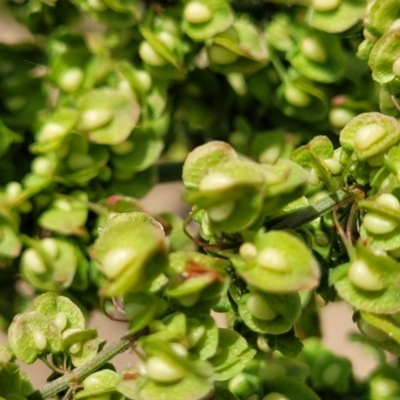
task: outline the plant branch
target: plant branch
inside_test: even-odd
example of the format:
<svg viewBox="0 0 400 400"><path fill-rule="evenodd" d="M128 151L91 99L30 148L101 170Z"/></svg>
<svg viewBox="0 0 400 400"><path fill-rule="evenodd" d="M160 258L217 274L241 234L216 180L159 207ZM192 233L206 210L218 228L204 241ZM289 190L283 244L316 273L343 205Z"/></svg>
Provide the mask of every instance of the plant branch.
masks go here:
<svg viewBox="0 0 400 400"><path fill-rule="evenodd" d="M124 337L110 344L103 349L92 359L83 365L71 371L66 373L61 377L45 385L40 389L32 393L28 398L28 400L42 400L54 397L58 393L67 389L72 385L79 383L88 376L97 371L99 368L117 355L127 350L135 339L136 340L140 335L142 333L140 332L131 337Z"/></svg>
<svg viewBox="0 0 400 400"><path fill-rule="evenodd" d="M277 230L284 229L293 229L298 228L322 216L330 211L332 211L335 206L343 201L355 196L354 194L346 192L342 190L338 190L333 194L323 198L311 206L305 207L285 215L278 218L270 219L266 224L269 229Z"/></svg>

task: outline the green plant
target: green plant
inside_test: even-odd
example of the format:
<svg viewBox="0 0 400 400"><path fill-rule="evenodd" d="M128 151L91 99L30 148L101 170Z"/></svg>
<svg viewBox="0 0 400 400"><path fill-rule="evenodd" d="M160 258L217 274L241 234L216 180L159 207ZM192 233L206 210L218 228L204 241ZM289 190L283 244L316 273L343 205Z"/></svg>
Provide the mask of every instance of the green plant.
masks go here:
<svg viewBox="0 0 400 400"><path fill-rule="evenodd" d="M231 400L344 399L397 399L400 395L400 369L385 362L383 350L400 357L400 171L400 89L399 6L392 0L233 1L221 0L166 1L78 0L9 0L6 7L32 34L31 42L0 46L0 328L8 331L8 343L0 344L0 399L12 400L49 398L98 400L219 399ZM353 337L375 351L379 364L366 381L355 378L349 360L335 355L319 343L319 300L327 302L343 300L351 304L360 334ZM139 201L157 182L181 180L187 189L183 199L193 207L185 221L175 214L148 215ZM87 314L96 309L127 322L126 336L108 345L86 326ZM53 369L48 384L36 391L15 361L33 363L39 358ZM117 374L110 362L114 356L132 347L139 357L138 364ZM210 310L226 315L227 328L217 327ZM20 291L20 280L34 288L32 297ZM190 221L196 221L199 231L194 237L186 231Z"/></svg>

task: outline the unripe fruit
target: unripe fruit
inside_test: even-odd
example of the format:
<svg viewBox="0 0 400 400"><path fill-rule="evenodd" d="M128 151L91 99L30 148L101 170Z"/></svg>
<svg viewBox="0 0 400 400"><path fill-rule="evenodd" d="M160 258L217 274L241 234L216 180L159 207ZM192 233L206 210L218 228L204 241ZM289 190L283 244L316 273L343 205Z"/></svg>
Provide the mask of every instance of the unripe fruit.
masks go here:
<svg viewBox="0 0 400 400"><path fill-rule="evenodd" d="M46 267L44 262L36 250L32 248L30 248L25 251L22 256L22 263L31 271L38 274L42 274L46 272Z"/></svg>
<svg viewBox="0 0 400 400"><path fill-rule="evenodd" d="M270 270L274 272L284 273L289 271L289 267L284 254L280 251L276 249L272 248L265 248L259 252L257 256L257 264L262 267L266 269Z"/></svg>
<svg viewBox="0 0 400 400"><path fill-rule="evenodd" d="M56 315L55 322L56 326L62 331L66 328L68 322L66 314L63 312L58 312Z"/></svg>
<svg viewBox="0 0 400 400"><path fill-rule="evenodd" d="M242 258L247 259L251 259L257 256L257 248L251 243L245 242L240 246L239 253Z"/></svg>
<svg viewBox="0 0 400 400"><path fill-rule="evenodd" d="M69 347L68 352L73 355L79 353L81 351L82 347L82 343L78 342L76 343L75 343Z"/></svg>
<svg viewBox="0 0 400 400"><path fill-rule="evenodd" d="M209 208L207 210L208 215L210 219L211 220L215 222L220 222L224 221L231 215L234 210L235 206L235 202L233 201L228 201L223 203L222 203Z"/></svg>
<svg viewBox="0 0 400 400"><path fill-rule="evenodd" d="M148 92L151 89L152 85L152 78L150 74L146 71L142 70L136 70L135 73L136 77L140 84L141 88L144 92Z"/></svg>
<svg viewBox="0 0 400 400"><path fill-rule="evenodd" d="M196 1L192 1L187 4L184 9L184 19L188 22L194 24L199 24L207 22L211 20L212 14L210 10L206 5Z"/></svg>
<svg viewBox="0 0 400 400"><path fill-rule="evenodd" d="M400 77L400 57L393 62L392 67L392 71L395 76Z"/></svg>
<svg viewBox="0 0 400 400"><path fill-rule="evenodd" d="M40 156L35 158L32 162L31 167L32 171L36 174L44 177L52 175L54 172L56 167L55 162L46 157L42 156Z"/></svg>
<svg viewBox="0 0 400 400"><path fill-rule="evenodd" d="M363 223L365 229L371 233L379 235L384 234L390 233L398 227L398 223L396 221L385 218L373 213L369 213L364 216Z"/></svg>
<svg viewBox="0 0 400 400"><path fill-rule="evenodd" d="M171 383L182 379L185 375L184 371L179 365L174 365L160 357L154 356L148 359L146 363L146 367L147 375L152 379L159 382L167 383Z"/></svg>
<svg viewBox="0 0 400 400"><path fill-rule="evenodd" d="M386 208L389 210L396 212L400 212L400 203L398 199L393 195L389 193L386 193L379 195L376 200L377 204L381 205L381 206Z"/></svg>
<svg viewBox="0 0 400 400"><path fill-rule="evenodd" d="M201 180L199 189L202 191L207 191L222 190L231 188L234 184L234 180L229 176L225 174L221 173L210 173L203 177L203 179Z"/></svg>
<svg viewBox="0 0 400 400"><path fill-rule="evenodd" d="M160 41L170 50L173 50L175 46L175 43L174 36L169 33L164 31L164 32L159 33L157 36Z"/></svg>
<svg viewBox="0 0 400 400"><path fill-rule="evenodd" d="M246 302L246 306L249 312L256 318L267 321L275 319L278 315L278 314L259 293L253 293L249 295L249 296Z"/></svg>
<svg viewBox="0 0 400 400"><path fill-rule="evenodd" d="M101 0L88 0L88 3L89 7L93 9L94 11L101 12L105 11L108 8L106 4Z"/></svg>
<svg viewBox="0 0 400 400"><path fill-rule="evenodd" d="M13 181L8 183L7 183L5 187L5 191L7 195L7 199L10 200L12 200L16 198L22 191L22 186L19 182Z"/></svg>
<svg viewBox="0 0 400 400"><path fill-rule="evenodd" d="M325 11L329 11L333 10L339 6L340 2L340 0L312 0L312 7L314 10L323 12Z"/></svg>
<svg viewBox="0 0 400 400"><path fill-rule="evenodd" d="M376 123L371 123L360 128L356 133L354 137L354 144L357 149L361 151L365 150L378 141L386 135L386 131L383 126Z"/></svg>
<svg viewBox="0 0 400 400"><path fill-rule="evenodd" d="M327 56L325 50L322 45L317 39L310 37L308 37L303 40L301 44L301 51L304 56L310 60L317 63L323 63L327 61Z"/></svg>
<svg viewBox="0 0 400 400"><path fill-rule="evenodd" d="M299 89L295 86L291 84L286 84L284 94L286 101L294 106L299 107L307 107L311 102L311 97L305 92Z"/></svg>
<svg viewBox="0 0 400 400"><path fill-rule="evenodd" d="M39 140L42 141L48 141L55 140L60 138L65 135L65 130L63 126L59 124L52 122L47 122L42 128L40 132L40 135Z"/></svg>
<svg viewBox="0 0 400 400"><path fill-rule="evenodd" d="M44 334L39 330L35 330L33 333L34 341L37 348L37 349L41 351L45 349L47 345L47 340Z"/></svg>
<svg viewBox="0 0 400 400"><path fill-rule="evenodd" d="M102 269L104 273L108 278L113 279L117 277L124 269L136 259L138 254L136 250L132 248L117 248L109 251L104 258L102 264Z"/></svg>
<svg viewBox="0 0 400 400"><path fill-rule="evenodd" d="M86 130L94 130L99 128L105 125L110 122L113 118L113 114L110 110L104 109L90 109L85 111L81 114L80 125L81 129Z"/></svg>
<svg viewBox="0 0 400 400"><path fill-rule="evenodd" d="M164 66L167 64L167 60L154 50L151 46L147 41L142 41L139 47L139 54L142 60L149 65L159 67Z"/></svg>
<svg viewBox="0 0 400 400"><path fill-rule="evenodd" d="M209 57L212 63L220 65L227 65L231 64L236 61L239 57L239 55L219 45L213 44L209 49Z"/></svg>
<svg viewBox="0 0 400 400"><path fill-rule="evenodd" d="M385 286L378 274L371 270L369 266L362 260L356 260L351 263L348 272L348 277L351 283L355 286L361 289L368 291L377 291L382 290Z"/></svg>
<svg viewBox="0 0 400 400"><path fill-rule="evenodd" d="M67 70L59 77L58 84L60 88L67 92L71 93L76 91L77 90L78 90L82 83L84 78L84 74L82 70L80 68L74 67Z"/></svg>
<svg viewBox="0 0 400 400"><path fill-rule="evenodd" d="M41 242L42 249L45 251L50 258L55 259L58 255L59 251L59 247L55 239L51 238L43 238Z"/></svg>
<svg viewBox="0 0 400 400"><path fill-rule="evenodd" d="M382 377L378 377L373 379L370 385L371 387L371 393L374 398L382 399L397 398L396 394L400 391L399 383L392 379Z"/></svg>

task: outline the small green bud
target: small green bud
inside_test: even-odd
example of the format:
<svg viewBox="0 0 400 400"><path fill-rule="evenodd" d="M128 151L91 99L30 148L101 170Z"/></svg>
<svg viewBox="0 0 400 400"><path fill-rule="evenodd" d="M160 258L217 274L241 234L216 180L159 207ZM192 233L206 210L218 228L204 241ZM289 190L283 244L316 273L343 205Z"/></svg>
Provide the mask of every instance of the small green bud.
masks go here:
<svg viewBox="0 0 400 400"><path fill-rule="evenodd" d="M289 398L280 393L276 392L272 392L264 396L262 400L290 400Z"/></svg>
<svg viewBox="0 0 400 400"><path fill-rule="evenodd" d="M299 107L306 107L311 103L311 99L309 95L305 92L299 89L295 86L291 84L286 84L284 94L286 101L294 106Z"/></svg>
<svg viewBox="0 0 400 400"><path fill-rule="evenodd" d="M113 113L111 110L103 109L90 109L85 111L81 113L80 125L81 129L86 130L94 130L99 128L105 125L110 122L113 118Z"/></svg>
<svg viewBox="0 0 400 400"><path fill-rule="evenodd" d="M207 22L211 20L212 14L209 8L204 4L197 1L194 1L187 3L184 9L184 19L188 22L194 24L199 24Z"/></svg>
<svg viewBox="0 0 400 400"><path fill-rule="evenodd" d="M22 185L18 182L13 181L8 183L7 183L5 187L5 191L7 195L8 200L12 200L18 197L22 191Z"/></svg>
<svg viewBox="0 0 400 400"><path fill-rule="evenodd" d="M301 51L304 56L310 60L317 63L323 63L327 61L327 56L325 51L323 47L320 42L316 39L311 37L308 37L303 40L301 44Z"/></svg>
<svg viewBox="0 0 400 400"><path fill-rule="evenodd" d="M185 376L185 372L180 366L174 365L160 357L154 356L148 359L146 363L146 367L147 375L152 379L159 382L166 383L170 383L175 382L181 380Z"/></svg>
<svg viewBox="0 0 400 400"><path fill-rule="evenodd" d="M142 70L136 70L135 73L137 79L141 85L142 90L145 92L149 92L152 86L152 78L150 74L146 71Z"/></svg>
<svg viewBox="0 0 400 400"><path fill-rule="evenodd" d="M376 123L371 123L360 128L356 133L354 137L354 144L357 149L361 151L367 149L386 135L386 132L384 127Z"/></svg>
<svg viewBox="0 0 400 400"><path fill-rule="evenodd" d="M132 248L117 248L109 251L105 256L102 263L102 269L104 273L108 278L113 279L117 277L123 270L137 258L138 254L136 250Z"/></svg>
<svg viewBox="0 0 400 400"><path fill-rule="evenodd" d="M69 347L68 352L73 355L77 354L82 348L82 343L78 342L79 343L75 343Z"/></svg>
<svg viewBox="0 0 400 400"><path fill-rule="evenodd" d="M372 233L377 235L386 234L391 232L399 226L397 222L380 216L379 214L369 213L364 216L363 223L366 230Z"/></svg>
<svg viewBox="0 0 400 400"><path fill-rule="evenodd" d="M142 60L149 65L159 67L164 66L167 64L167 60L156 52L147 41L142 41L139 47L139 54Z"/></svg>
<svg viewBox="0 0 400 400"><path fill-rule="evenodd" d="M320 184L320 180L315 169L311 169L308 174L307 180L309 184L313 186L317 186Z"/></svg>
<svg viewBox="0 0 400 400"><path fill-rule="evenodd" d="M355 116L355 113L352 111L346 108L342 107L335 107L330 110L329 115L329 120L333 127L341 129Z"/></svg>
<svg viewBox="0 0 400 400"><path fill-rule="evenodd" d="M219 45L213 44L209 49L209 57L212 63L219 65L227 65L231 64L236 61L239 57L239 55Z"/></svg>
<svg viewBox="0 0 400 400"><path fill-rule="evenodd" d="M314 10L323 12L325 11L329 11L333 10L339 6L340 2L340 0L312 0L312 7Z"/></svg>
<svg viewBox="0 0 400 400"><path fill-rule="evenodd" d="M72 209L71 203L66 200L61 198L59 199L57 199L54 204L54 207L64 211L67 212L71 211Z"/></svg>
<svg viewBox="0 0 400 400"><path fill-rule="evenodd" d="M251 243L245 242L240 246L239 253L241 257L247 260L247 259L251 259L257 256L257 248Z"/></svg>
<svg viewBox="0 0 400 400"><path fill-rule="evenodd" d="M47 340L44 334L39 330L35 330L33 333L35 345L36 345L37 349L41 351L45 349L47 345Z"/></svg>
<svg viewBox="0 0 400 400"><path fill-rule="evenodd" d="M361 289L368 291L377 291L382 290L385 286L383 282L381 281L381 277L373 271L370 268L363 260L354 260L351 264L348 271L348 277L351 283L355 286Z"/></svg>
<svg viewBox="0 0 400 400"><path fill-rule="evenodd" d="M249 312L255 317L259 319L268 321L277 318L278 314L275 310L271 308L267 301L265 301L261 295L256 293L252 293L249 297L246 302L246 306Z"/></svg>
<svg viewBox="0 0 400 400"><path fill-rule="evenodd" d="M32 171L36 174L44 177L49 176L53 174L55 170L55 165L54 161L53 161L48 158L43 156L40 156L35 158L32 162L31 167Z"/></svg>
<svg viewBox="0 0 400 400"><path fill-rule="evenodd" d="M62 74L59 78L58 83L61 89L65 91L70 93L74 92L79 89L83 81L84 77L84 73L80 68L74 67L69 69L62 73Z"/></svg>
<svg viewBox="0 0 400 400"><path fill-rule="evenodd" d="M289 267L284 254L280 251L273 248L264 248L258 253L257 258L257 264L266 269L271 270L275 272L283 273L288 272Z"/></svg>
<svg viewBox="0 0 400 400"><path fill-rule="evenodd" d="M204 335L206 331L205 327L202 325L190 330L186 337L187 339L189 349L190 348L194 347Z"/></svg>

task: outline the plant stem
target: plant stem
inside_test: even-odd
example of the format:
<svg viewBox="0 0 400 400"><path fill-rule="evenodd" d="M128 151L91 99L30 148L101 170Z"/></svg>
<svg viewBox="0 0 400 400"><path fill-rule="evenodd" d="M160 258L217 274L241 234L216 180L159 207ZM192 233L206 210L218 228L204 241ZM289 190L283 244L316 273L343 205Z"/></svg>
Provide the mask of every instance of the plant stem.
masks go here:
<svg viewBox="0 0 400 400"><path fill-rule="evenodd" d="M92 359L83 365L67 373L61 377L45 385L40 389L32 393L28 398L28 400L42 400L54 397L58 393L67 389L72 385L80 382L88 376L99 369L103 365L117 355L127 350L132 343L132 341L140 335L140 333L135 335L135 337L127 338L122 338L112 343L103 349Z"/></svg>
<svg viewBox="0 0 400 400"><path fill-rule="evenodd" d="M336 205L346 199L348 199L355 196L352 194L342 190L338 190L333 194L325 197L310 206L302 208L291 213L287 214L275 219L267 221L266 225L271 229L277 230L284 229L293 229L298 228L322 216L333 209Z"/></svg>

